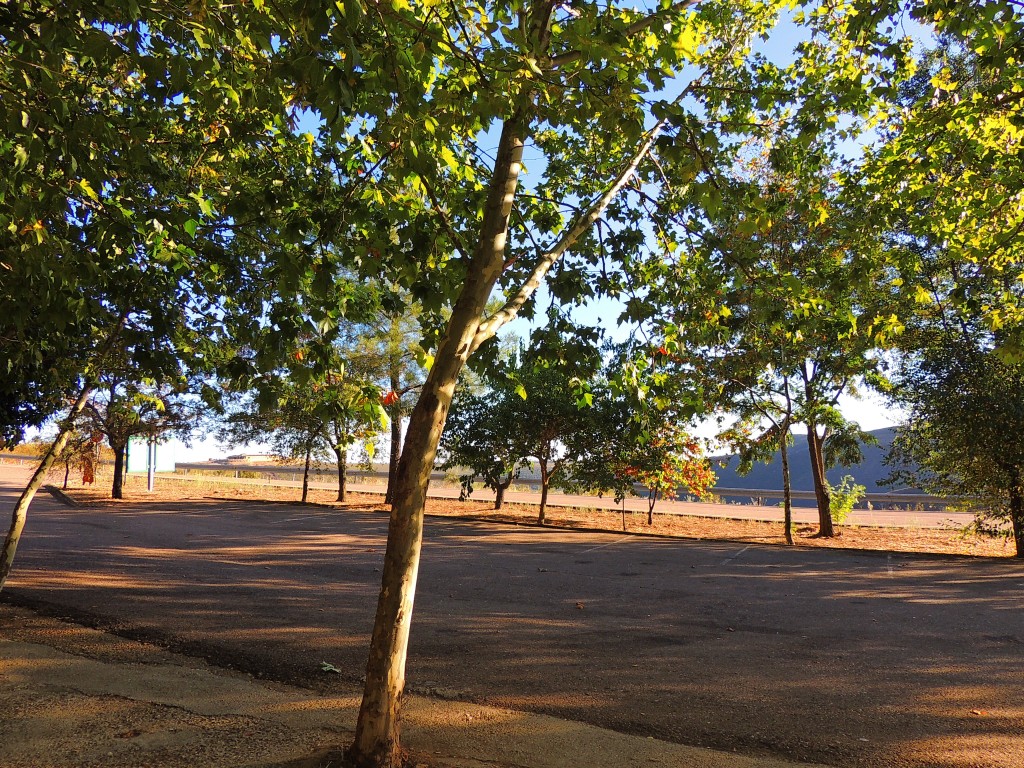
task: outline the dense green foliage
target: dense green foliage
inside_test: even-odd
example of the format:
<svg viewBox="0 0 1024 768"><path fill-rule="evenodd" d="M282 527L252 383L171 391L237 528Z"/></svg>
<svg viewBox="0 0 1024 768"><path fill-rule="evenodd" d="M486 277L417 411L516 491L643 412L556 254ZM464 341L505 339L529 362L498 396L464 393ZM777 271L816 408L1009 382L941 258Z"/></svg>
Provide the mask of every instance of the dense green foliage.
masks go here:
<svg viewBox="0 0 1024 768"><path fill-rule="evenodd" d="M899 395L909 414L908 425L898 430L890 462L894 465L893 481L913 483L932 493L964 497L967 503L983 510L983 517L995 522L1009 522L1018 556L1024 557L1024 443L1019 436L1024 433L1024 364L1003 361L995 351L968 339L942 335L935 338L935 344L917 354L901 371Z"/></svg>

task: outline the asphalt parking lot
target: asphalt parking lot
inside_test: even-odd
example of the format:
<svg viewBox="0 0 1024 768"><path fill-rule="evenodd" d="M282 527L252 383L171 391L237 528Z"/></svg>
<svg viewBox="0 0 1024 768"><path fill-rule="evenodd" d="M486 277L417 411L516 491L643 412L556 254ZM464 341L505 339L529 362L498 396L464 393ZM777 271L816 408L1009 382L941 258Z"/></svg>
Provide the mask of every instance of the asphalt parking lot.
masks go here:
<svg viewBox="0 0 1024 768"><path fill-rule="evenodd" d="M1024 739L1024 565L1010 561L830 550L798 550L723 542L679 541L431 519L427 528L408 671L413 690L550 714L671 741L849 766L975 766L1021 768ZM350 687L361 676L377 592L387 520L381 515L270 503L214 502L142 504L115 510L70 509L43 495L36 500L4 599L52 606L111 628L147 636L281 680ZM319 671L323 660L343 671L334 677ZM2 502L9 510L14 486L8 479Z"/></svg>

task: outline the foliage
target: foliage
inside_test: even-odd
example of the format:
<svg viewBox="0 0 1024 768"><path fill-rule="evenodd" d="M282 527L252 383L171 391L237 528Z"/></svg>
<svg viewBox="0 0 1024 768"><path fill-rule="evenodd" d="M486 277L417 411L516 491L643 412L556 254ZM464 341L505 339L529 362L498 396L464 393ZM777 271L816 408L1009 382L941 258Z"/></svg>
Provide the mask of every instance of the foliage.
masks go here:
<svg viewBox="0 0 1024 768"><path fill-rule="evenodd" d="M883 140L869 156L863 172L865 194L875 198L877 215L895 235L893 265L899 272L902 292L923 307L936 302L936 288L947 311L982 320L985 329L1002 332L1005 352L1020 349L1024 315L1020 291L1013 288L1024 272L1024 145L1024 103L1021 98L1024 64L1019 53L1024 41L1024 21L1018 4L999 0L981 6L922 3L917 5L931 12L941 35L937 46L923 55L915 76L902 85L897 98L878 118ZM946 292L933 259L938 244L947 267L961 273L954 293Z"/></svg>
<svg viewBox="0 0 1024 768"><path fill-rule="evenodd" d="M121 498L125 452L130 438L141 434L153 440L162 435L172 434L187 439L197 428L203 409L203 403L170 386L124 379L114 375L103 376L102 386L87 402L80 418L87 432L103 434L114 453L114 470L112 498ZM67 444L73 446L76 438L72 435Z"/></svg>
<svg viewBox="0 0 1024 768"><path fill-rule="evenodd" d="M974 338L951 338L943 334L918 354L902 361L897 396L908 412L908 425L898 429L890 458L894 471L890 481L914 484L932 493L969 498L992 520L1011 523L1008 532L1015 537L1018 555L1024 557L1024 443L1017 437L1024 428L1024 364L1004 361L997 351Z"/></svg>
<svg viewBox="0 0 1024 768"><path fill-rule="evenodd" d="M855 484L854 479L851 475L844 475L838 485L830 485L829 489L832 501L832 515L837 524L842 525L855 506L865 494L866 486Z"/></svg>
<svg viewBox="0 0 1024 768"><path fill-rule="evenodd" d="M645 442L638 442L620 459L621 463L615 468L615 472L622 475L632 483L638 483L645 487L648 497L648 523L652 525L654 508L659 497L674 498L684 491L701 498L706 498L715 481L715 475L698 442L675 424L666 424Z"/></svg>
<svg viewBox="0 0 1024 768"><path fill-rule="evenodd" d="M513 397L521 399L499 380L491 390L482 393L460 392L453 402L439 449L444 459L443 470L469 470L460 476L462 487L460 498L465 500L473 491L478 477L485 487L495 491L495 509L502 508L505 493L527 463L524 452L526 448L519 436L521 413Z"/></svg>
<svg viewBox="0 0 1024 768"><path fill-rule="evenodd" d="M267 268L267 249L273 248L280 271L287 273L289 255L311 250L297 234L295 198L316 185L316 175L308 175L309 143L292 131L287 108L295 90L269 74L286 49L272 34L283 18L249 4L203 2L202 11L157 1L126 6L83 0L61 2L7 2L0 12L0 78L5 120L0 149L6 171L0 182L0 296L8 310L0 320L7 369L0 381L2 437L16 440L24 426L37 425L61 408L80 383L112 369L107 355L125 346L140 377L162 380L184 368L207 371L231 358L224 325L234 314L259 321L261 305L239 306L255 276Z"/></svg>

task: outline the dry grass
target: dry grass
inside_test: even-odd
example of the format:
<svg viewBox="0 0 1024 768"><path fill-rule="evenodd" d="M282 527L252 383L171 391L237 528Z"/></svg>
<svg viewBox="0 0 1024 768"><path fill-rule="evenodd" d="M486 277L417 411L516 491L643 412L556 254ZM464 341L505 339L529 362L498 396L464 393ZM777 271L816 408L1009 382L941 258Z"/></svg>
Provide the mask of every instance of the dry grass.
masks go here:
<svg viewBox="0 0 1024 768"><path fill-rule="evenodd" d="M688 538L724 540L785 546L781 524L694 516L655 515L653 526L647 526L646 514L588 509L548 507L547 526ZM947 529L886 528L849 526L841 528L839 536L831 539L815 538L816 527L798 526L795 530L796 546L858 549L879 551L940 553L970 556L1011 557L1015 555L1012 540L981 537L951 527ZM84 488L73 479L66 493L78 502L90 506L122 505L143 502L207 499L262 500L300 502L301 490L296 487L204 480L187 481L158 478L154 493L145 492L145 477L129 476L123 500L116 501L109 498L110 474L100 472L95 485ZM536 524L538 512L537 505L509 504L497 512L490 503L432 498L427 503L427 514L518 524ZM382 502L382 494L349 493L346 503L336 502L336 491L310 489L309 501L316 504L384 513L389 509ZM51 476L51 482L58 485L63 481L63 474Z"/></svg>

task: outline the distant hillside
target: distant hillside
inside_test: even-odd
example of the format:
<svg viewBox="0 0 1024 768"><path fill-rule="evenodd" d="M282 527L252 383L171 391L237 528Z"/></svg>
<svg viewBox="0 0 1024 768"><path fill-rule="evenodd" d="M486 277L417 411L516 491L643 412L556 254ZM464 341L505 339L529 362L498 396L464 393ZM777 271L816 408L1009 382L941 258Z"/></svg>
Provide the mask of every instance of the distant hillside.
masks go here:
<svg viewBox="0 0 1024 768"><path fill-rule="evenodd" d="M872 435L878 439L880 445L863 447L864 459L860 464L849 467L837 467L827 472L830 483L839 483L844 475L852 475L857 483L865 486L868 492L893 492L901 489L878 485L880 481L890 474L891 469L883 464L893 440L895 429L888 428L871 431ZM724 461L727 466L714 468L718 477L717 486L724 488L744 488L777 490L782 488L781 456L777 452L771 464L756 464L747 476L739 476L735 470L739 460L735 456L717 457L715 462ZM793 490L814 491L806 435L794 435L794 443L789 450L791 481Z"/></svg>

